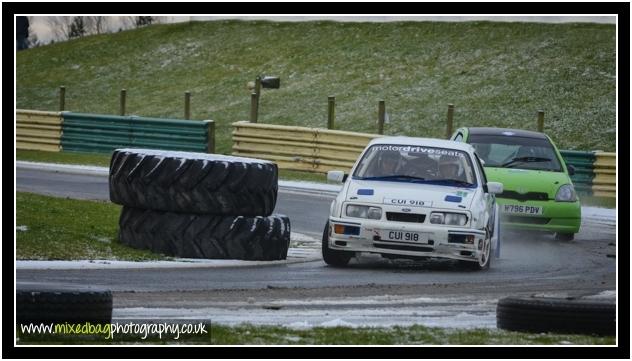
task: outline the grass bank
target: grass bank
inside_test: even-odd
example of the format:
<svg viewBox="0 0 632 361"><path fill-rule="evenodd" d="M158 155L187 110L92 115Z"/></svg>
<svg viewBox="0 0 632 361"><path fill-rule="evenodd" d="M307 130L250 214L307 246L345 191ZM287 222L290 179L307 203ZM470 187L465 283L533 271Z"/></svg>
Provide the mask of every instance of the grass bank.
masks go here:
<svg viewBox="0 0 632 361"><path fill-rule="evenodd" d="M16 260L57 260L102 259L139 261L157 259L166 259L163 256L146 251L137 250L118 243L118 222L121 206L102 201L75 200L45 196L28 193L16 192Z"/></svg>
<svg viewBox="0 0 632 361"><path fill-rule="evenodd" d="M616 82L615 73L615 26L610 24L570 23L556 24L506 22L422 22L344 23L326 21L282 22L225 20L219 21L163 24L111 34L96 35L26 50L16 53L16 108L58 110L58 86L66 86L66 109L79 112L119 114L119 90L127 89L127 114L182 119L184 91L190 91L192 119L215 119L218 153L231 153L231 122L249 119L250 90L245 85L259 74L281 77L281 89L262 91L259 122L316 127L327 126L327 96L336 95L336 129L375 133L379 99L385 100L390 121L385 128L385 134L444 138L447 103L455 104L454 126L492 126L536 129L536 110L545 111L545 130L561 149L615 151Z"/></svg>

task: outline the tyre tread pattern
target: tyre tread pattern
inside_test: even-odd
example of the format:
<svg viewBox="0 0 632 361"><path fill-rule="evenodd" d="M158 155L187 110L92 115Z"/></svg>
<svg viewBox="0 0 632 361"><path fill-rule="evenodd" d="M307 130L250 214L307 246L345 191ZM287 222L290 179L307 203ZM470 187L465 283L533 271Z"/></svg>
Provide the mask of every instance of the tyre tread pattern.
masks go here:
<svg viewBox="0 0 632 361"><path fill-rule="evenodd" d="M110 161L109 183L110 199L113 203L138 208L190 213L241 216L269 216L275 208L278 189L278 169L275 163L254 161L250 162L222 158L212 159L212 155L208 155L209 159L187 158L180 153L172 156L166 154L143 154L141 149L136 152L128 150L115 150Z"/></svg>
<svg viewBox="0 0 632 361"><path fill-rule="evenodd" d="M497 305L497 328L517 331L571 333L606 335L614 335L616 331L616 307L614 302L551 298L506 297L500 300Z"/></svg>
<svg viewBox="0 0 632 361"><path fill-rule="evenodd" d="M222 216L185 213L166 212L128 207L123 206L119 223L119 238L122 243L134 248L147 250L181 258L228 259L251 260L286 260L290 242L290 219L284 215L273 215L265 217Z"/></svg>
<svg viewBox="0 0 632 361"><path fill-rule="evenodd" d="M57 322L82 323L86 322L99 323L110 323L112 315L112 295L110 290L95 290L91 291L81 290L74 291L65 289L61 290L24 290L16 289L16 319L18 323L26 324L31 323L36 324Z"/></svg>

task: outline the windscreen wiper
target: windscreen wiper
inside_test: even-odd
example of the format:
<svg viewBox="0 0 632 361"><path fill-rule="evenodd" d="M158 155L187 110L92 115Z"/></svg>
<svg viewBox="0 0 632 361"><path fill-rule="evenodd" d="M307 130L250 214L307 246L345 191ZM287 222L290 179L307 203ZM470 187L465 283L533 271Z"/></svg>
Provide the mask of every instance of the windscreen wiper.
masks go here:
<svg viewBox="0 0 632 361"><path fill-rule="evenodd" d="M401 179L406 179L413 180L424 181L427 179L425 178L407 175L393 175L391 176L386 176L366 177L360 179L365 180L382 180Z"/></svg>
<svg viewBox="0 0 632 361"><path fill-rule="evenodd" d="M505 163L500 166L503 167L508 167L508 166L518 162L522 162L526 163L533 162L547 162L552 160L550 158L538 157L527 156L525 157L517 157L512 159L508 162Z"/></svg>
<svg viewBox="0 0 632 361"><path fill-rule="evenodd" d="M432 182L437 182L454 183L462 186L466 186L469 187L473 185L472 183L466 181L455 179L439 179L435 180L432 180Z"/></svg>

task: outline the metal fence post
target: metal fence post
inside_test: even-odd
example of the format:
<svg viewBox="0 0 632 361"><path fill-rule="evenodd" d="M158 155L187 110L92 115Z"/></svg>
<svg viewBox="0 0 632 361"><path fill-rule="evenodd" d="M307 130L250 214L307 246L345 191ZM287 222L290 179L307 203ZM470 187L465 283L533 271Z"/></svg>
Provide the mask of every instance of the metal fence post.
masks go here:
<svg viewBox="0 0 632 361"><path fill-rule="evenodd" d="M261 77L259 76L257 76L255 80L255 89L254 89L256 94L258 99L261 91Z"/></svg>
<svg viewBox="0 0 632 361"><path fill-rule="evenodd" d="M255 92L251 93L251 98L250 117L250 122L255 123L257 123L257 94L258 93Z"/></svg>
<svg viewBox="0 0 632 361"><path fill-rule="evenodd" d="M188 91L186 91L184 101L185 99L184 114L184 119L190 119L190 101L191 93Z"/></svg>
<svg viewBox="0 0 632 361"><path fill-rule="evenodd" d="M544 122L544 111L540 110L539 110L537 114L537 131L539 132L543 132Z"/></svg>
<svg viewBox="0 0 632 361"><path fill-rule="evenodd" d="M207 151L209 153L215 153L215 124L214 120L204 120L207 124L208 128L208 132Z"/></svg>
<svg viewBox="0 0 632 361"><path fill-rule="evenodd" d="M453 128L453 121L454 105L452 104L448 104L447 122L446 135L446 139L449 139L452 134Z"/></svg>
<svg viewBox="0 0 632 361"><path fill-rule="evenodd" d="M330 129L334 129L335 106L335 96L329 96L328 99L328 117L327 128Z"/></svg>
<svg viewBox="0 0 632 361"><path fill-rule="evenodd" d="M65 109L65 86L60 86L59 89L59 109L60 111L64 111Z"/></svg>
<svg viewBox="0 0 632 361"><path fill-rule="evenodd" d="M255 80L255 91L256 95L255 114L255 122L257 122L258 116L258 110L260 101L261 89L261 77L257 76Z"/></svg>
<svg viewBox="0 0 632 361"><path fill-rule="evenodd" d="M378 106L378 134L383 134L384 130L385 112L385 102L384 100L380 100Z"/></svg>
<svg viewBox="0 0 632 361"><path fill-rule="evenodd" d="M123 116L125 115L126 109L126 89L122 89L120 92L120 115Z"/></svg>

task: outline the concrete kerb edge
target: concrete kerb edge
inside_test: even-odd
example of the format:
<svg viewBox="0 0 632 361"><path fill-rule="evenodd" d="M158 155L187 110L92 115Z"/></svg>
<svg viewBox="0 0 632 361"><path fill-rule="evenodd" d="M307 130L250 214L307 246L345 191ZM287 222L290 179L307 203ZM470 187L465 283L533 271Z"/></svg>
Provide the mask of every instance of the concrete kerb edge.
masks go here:
<svg viewBox="0 0 632 361"><path fill-rule="evenodd" d="M15 264L15 268L19 270L46 270L50 269L61 270L111 269L179 269L202 268L210 269L215 268L228 268L251 267L271 266L304 263L320 260L320 252L317 256L311 256L302 258L290 257L284 260L266 261L219 260L178 259L161 261L138 261L98 260L47 261L27 260L16 260Z"/></svg>

